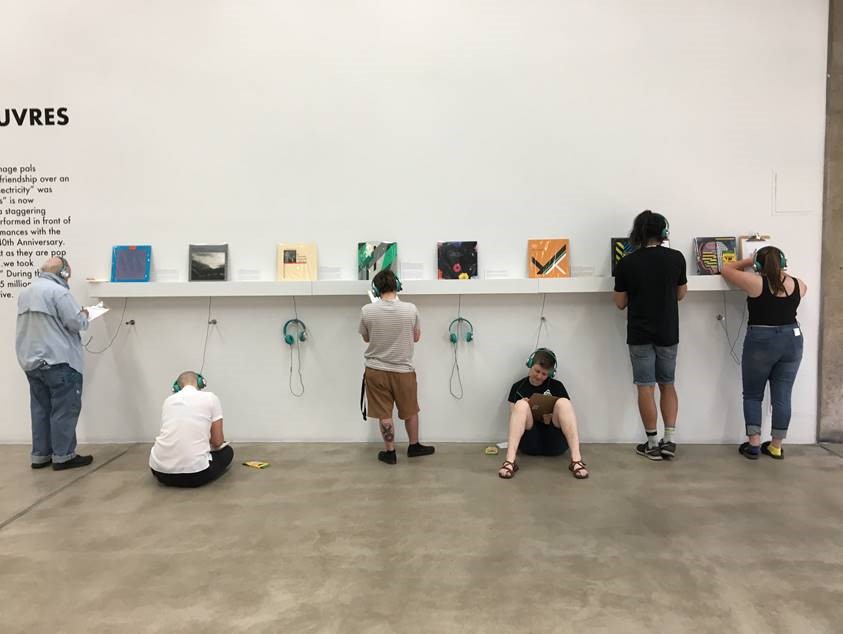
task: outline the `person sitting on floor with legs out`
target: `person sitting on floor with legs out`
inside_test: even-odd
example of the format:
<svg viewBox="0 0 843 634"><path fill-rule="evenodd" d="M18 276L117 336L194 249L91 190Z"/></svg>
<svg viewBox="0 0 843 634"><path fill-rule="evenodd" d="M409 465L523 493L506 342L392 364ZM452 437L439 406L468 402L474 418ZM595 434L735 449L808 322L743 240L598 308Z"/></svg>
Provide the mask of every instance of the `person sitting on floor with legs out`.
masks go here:
<svg viewBox="0 0 843 634"><path fill-rule="evenodd" d="M233 460L234 450L225 441L223 427L223 416L220 400L215 394L204 390L206 382L202 375L192 371L184 371L171 386L174 393L165 400L162 410L162 427L150 452L149 465L154 476L164 485L187 488L199 487L216 479L223 474Z"/></svg>
<svg viewBox="0 0 843 634"><path fill-rule="evenodd" d="M519 450L528 455L557 456L563 454L570 446L571 458L569 469L577 480L589 477L589 472L581 457L576 416L567 391L561 382L553 378L556 372L557 360L553 352L545 348L539 348L528 358L527 365L530 369L527 376L513 384L509 394L510 410L507 455L498 472L499 477L510 480L518 470L517 454ZM557 397L549 413L540 413L547 408L547 403L540 404L534 396Z"/></svg>

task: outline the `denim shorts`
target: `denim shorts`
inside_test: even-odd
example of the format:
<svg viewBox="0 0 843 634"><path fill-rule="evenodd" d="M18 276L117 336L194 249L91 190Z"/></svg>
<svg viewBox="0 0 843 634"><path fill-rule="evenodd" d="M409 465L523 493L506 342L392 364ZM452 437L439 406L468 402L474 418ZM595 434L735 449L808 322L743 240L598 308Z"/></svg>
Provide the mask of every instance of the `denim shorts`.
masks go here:
<svg viewBox="0 0 843 634"><path fill-rule="evenodd" d="M653 344L643 344L639 345L628 345L633 372L633 380L636 385L670 384L674 383L676 361L678 343L671 346L657 346Z"/></svg>

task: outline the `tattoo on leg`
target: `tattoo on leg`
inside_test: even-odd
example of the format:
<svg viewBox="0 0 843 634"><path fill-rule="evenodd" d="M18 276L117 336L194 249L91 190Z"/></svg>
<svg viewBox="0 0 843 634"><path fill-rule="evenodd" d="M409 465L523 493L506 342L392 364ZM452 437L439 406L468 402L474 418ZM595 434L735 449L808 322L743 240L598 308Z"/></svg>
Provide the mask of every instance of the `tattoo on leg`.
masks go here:
<svg viewBox="0 0 843 634"><path fill-rule="evenodd" d="M384 441L389 442L393 442L394 438L394 427L392 423L388 423L380 422L380 430Z"/></svg>

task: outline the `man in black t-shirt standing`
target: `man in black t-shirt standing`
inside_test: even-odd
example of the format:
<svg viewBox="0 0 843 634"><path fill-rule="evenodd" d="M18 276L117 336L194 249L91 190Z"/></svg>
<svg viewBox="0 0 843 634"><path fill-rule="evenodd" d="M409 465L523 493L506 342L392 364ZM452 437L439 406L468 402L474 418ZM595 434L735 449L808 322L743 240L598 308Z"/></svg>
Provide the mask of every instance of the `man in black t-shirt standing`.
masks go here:
<svg viewBox="0 0 843 634"><path fill-rule="evenodd" d="M669 229L666 217L646 210L636 217L629 239L635 251L622 258L615 269L614 302L619 309L627 308L627 337L634 379L638 392L638 405L647 438L646 442L635 447L637 453L652 460L675 457L676 450L674 435L678 409L678 398L674 384L676 358L679 339L678 316L678 302L683 299L687 291L686 265L684 256L678 251L662 246L662 242L668 237ZM657 420L658 414L655 399L655 383L659 385L660 407L665 428L664 438L658 442Z"/></svg>
<svg viewBox="0 0 843 634"><path fill-rule="evenodd" d="M498 472L499 478L511 479L519 468L516 458L518 450L529 455L557 456L563 454L570 446L571 458L569 469L576 479L588 478L588 471L580 453L576 416L565 388L561 382L554 379L557 363L553 352L545 348L539 348L528 358L527 365L530 370L527 376L513 384L509 392L510 411L507 455ZM544 395L548 401L556 398L550 409L529 398L534 395Z"/></svg>

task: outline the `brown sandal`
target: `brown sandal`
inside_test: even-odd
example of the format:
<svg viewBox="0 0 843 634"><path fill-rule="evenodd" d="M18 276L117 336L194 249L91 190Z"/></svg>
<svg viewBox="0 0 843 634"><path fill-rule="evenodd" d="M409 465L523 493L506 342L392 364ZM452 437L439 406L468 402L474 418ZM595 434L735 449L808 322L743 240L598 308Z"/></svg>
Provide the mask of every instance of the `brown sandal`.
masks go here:
<svg viewBox="0 0 843 634"><path fill-rule="evenodd" d="M577 479L586 479L590 476L586 468L588 466L581 460L578 461L572 461L569 465L569 469L572 473L573 477ZM583 476L583 471L585 473Z"/></svg>
<svg viewBox="0 0 843 634"><path fill-rule="evenodd" d="M511 479L514 475L519 469L517 462L504 461L499 469L498 474L500 478L505 479ZM501 470L505 471L506 475L501 474Z"/></svg>

